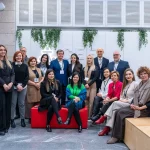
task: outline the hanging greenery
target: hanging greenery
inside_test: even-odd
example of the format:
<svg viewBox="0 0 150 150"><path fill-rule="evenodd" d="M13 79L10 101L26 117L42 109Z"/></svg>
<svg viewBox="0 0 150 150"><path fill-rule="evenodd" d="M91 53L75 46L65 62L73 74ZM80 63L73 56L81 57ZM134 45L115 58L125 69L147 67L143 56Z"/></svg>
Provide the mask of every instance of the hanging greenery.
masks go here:
<svg viewBox="0 0 150 150"><path fill-rule="evenodd" d="M117 42L118 45L121 49L122 51L124 47L124 34L125 30L123 29L122 29L118 31Z"/></svg>
<svg viewBox="0 0 150 150"><path fill-rule="evenodd" d="M16 40L18 40L18 45L20 49L22 46L22 40L21 42L22 36L22 32L20 32L24 29L17 29L16 34Z"/></svg>
<svg viewBox="0 0 150 150"><path fill-rule="evenodd" d="M148 40L147 39L148 35L146 30L139 30L139 50L143 47L141 46L145 46L145 48L148 43Z"/></svg>
<svg viewBox="0 0 150 150"><path fill-rule="evenodd" d="M45 33L45 37L47 45L47 46L52 47L54 47L55 50L57 47L58 41L59 43L60 37L61 29L46 29Z"/></svg>
<svg viewBox="0 0 150 150"><path fill-rule="evenodd" d="M33 28L31 31L31 36L33 39L33 41L39 43L41 48L44 49L45 48L47 44L43 37L42 29L38 28Z"/></svg>
<svg viewBox="0 0 150 150"><path fill-rule="evenodd" d="M86 29L84 30L83 31L83 37L82 37L84 48L88 46L92 49L92 45L94 40L95 35L96 37L97 31L97 30Z"/></svg>

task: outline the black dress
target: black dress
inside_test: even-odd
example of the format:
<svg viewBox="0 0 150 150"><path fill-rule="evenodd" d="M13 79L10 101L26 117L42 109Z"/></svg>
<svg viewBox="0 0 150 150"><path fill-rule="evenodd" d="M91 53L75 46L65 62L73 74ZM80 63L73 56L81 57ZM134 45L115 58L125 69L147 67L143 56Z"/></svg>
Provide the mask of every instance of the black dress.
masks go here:
<svg viewBox="0 0 150 150"><path fill-rule="evenodd" d="M56 83L57 82L58 89L57 87L57 90L53 84L48 88L50 89L49 92L46 90L46 83L44 82L41 83L40 94L41 92L41 97L40 104L38 108L38 112L39 110L40 112L46 110L48 110L47 119L47 124L48 126L50 122L54 113L56 114L57 118L59 118L60 117L58 112L60 109L60 101L56 102L55 98L54 100L54 94L58 99L59 101L61 97L61 86L59 81L57 79Z"/></svg>
<svg viewBox="0 0 150 150"><path fill-rule="evenodd" d="M2 61L3 63L3 68L0 68L0 132L2 132L9 129L10 125L11 115L11 107L12 93L13 85L12 88L8 91L6 93L3 87L4 84L8 84L7 85L12 82L13 84L14 82L14 80L15 76L13 68L11 68L7 65L6 61Z"/></svg>

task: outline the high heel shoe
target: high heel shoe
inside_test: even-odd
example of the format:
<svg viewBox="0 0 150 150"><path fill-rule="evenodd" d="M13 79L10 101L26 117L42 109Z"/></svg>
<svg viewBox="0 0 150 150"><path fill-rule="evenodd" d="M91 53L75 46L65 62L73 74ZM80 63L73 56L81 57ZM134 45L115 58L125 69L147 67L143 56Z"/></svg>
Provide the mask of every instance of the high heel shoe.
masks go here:
<svg viewBox="0 0 150 150"><path fill-rule="evenodd" d="M47 132L52 132L52 130L49 124L48 126L47 124L46 128Z"/></svg>
<svg viewBox="0 0 150 150"><path fill-rule="evenodd" d="M105 126L103 130L97 134L99 135L97 136L101 136L108 135L108 134L110 131L110 127Z"/></svg>
<svg viewBox="0 0 150 150"><path fill-rule="evenodd" d="M102 116L94 123L98 124L102 124L107 118L106 116Z"/></svg>
<svg viewBox="0 0 150 150"><path fill-rule="evenodd" d="M61 117L59 117L58 119L57 117L58 124L63 124Z"/></svg>
<svg viewBox="0 0 150 150"><path fill-rule="evenodd" d="M81 124L78 128L78 132L81 133L82 132L82 128Z"/></svg>
<svg viewBox="0 0 150 150"><path fill-rule="evenodd" d="M67 119L64 124L67 125L71 124L70 123L70 118L67 118Z"/></svg>

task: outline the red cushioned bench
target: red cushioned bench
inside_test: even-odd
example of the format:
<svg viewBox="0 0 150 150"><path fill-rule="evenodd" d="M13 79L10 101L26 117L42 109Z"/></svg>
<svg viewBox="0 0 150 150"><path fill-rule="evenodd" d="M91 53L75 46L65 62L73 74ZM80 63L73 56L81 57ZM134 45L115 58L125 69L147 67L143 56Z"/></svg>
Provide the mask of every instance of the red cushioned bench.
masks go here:
<svg viewBox="0 0 150 150"><path fill-rule="evenodd" d="M42 112L38 112L38 110L37 106L32 108L31 109L31 127L34 128L44 128L46 127L47 111L47 110ZM75 120L74 116L72 116L71 121L69 125L63 125L65 124L60 125L58 124L56 119L56 115L54 114L53 116L50 124L52 128L78 128L78 126ZM87 122L88 118L88 111L86 107L84 108L79 111L80 113L81 118L82 122L82 128L87 128L88 126ZM68 110L67 108L61 108L61 111L60 109L59 113L61 117L63 122L65 122L67 118Z"/></svg>

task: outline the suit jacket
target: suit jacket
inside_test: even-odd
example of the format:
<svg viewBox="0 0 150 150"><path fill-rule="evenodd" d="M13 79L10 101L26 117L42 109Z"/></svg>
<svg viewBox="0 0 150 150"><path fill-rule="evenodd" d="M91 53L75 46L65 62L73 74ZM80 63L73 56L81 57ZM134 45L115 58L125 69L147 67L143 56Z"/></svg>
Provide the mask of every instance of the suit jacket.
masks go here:
<svg viewBox="0 0 150 150"><path fill-rule="evenodd" d="M116 71L118 71L120 75L120 81L122 82L123 81L123 77L124 71L128 68L130 68L129 63L126 61L120 60L118 65ZM108 65L108 67L110 71L114 71L114 64L115 66L114 60L112 63L111 61Z"/></svg>
<svg viewBox="0 0 150 150"><path fill-rule="evenodd" d="M107 58L103 57L102 60L102 64L101 69L99 65L98 57L96 57L95 56L94 61L95 66L97 66L99 73L99 78L101 75L101 79L104 80L104 76L103 73L104 67L105 69L108 65L109 61Z"/></svg>
<svg viewBox="0 0 150 150"><path fill-rule="evenodd" d="M60 63L59 65L58 59L56 59L52 61L51 60L50 69L53 69L55 73L55 78L60 81L61 84L65 86L67 86L68 82L68 68L69 64L68 61L63 59L64 68L63 71L64 69L64 74L60 74L60 69L61 71Z"/></svg>

